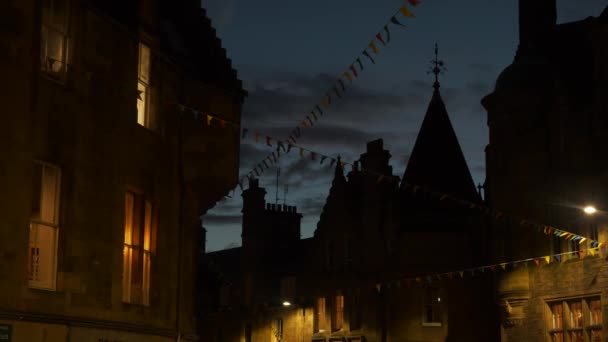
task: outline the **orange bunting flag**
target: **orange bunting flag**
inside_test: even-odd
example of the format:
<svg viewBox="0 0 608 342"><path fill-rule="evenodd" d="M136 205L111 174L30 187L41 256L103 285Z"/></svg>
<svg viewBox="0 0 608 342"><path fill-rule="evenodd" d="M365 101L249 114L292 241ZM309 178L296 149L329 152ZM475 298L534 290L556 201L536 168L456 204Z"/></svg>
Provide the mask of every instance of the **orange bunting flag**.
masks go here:
<svg viewBox="0 0 608 342"><path fill-rule="evenodd" d="M377 180L377 181L379 184L382 180L384 176L382 175L380 175Z"/></svg>
<svg viewBox="0 0 608 342"><path fill-rule="evenodd" d="M256 132L255 135L255 141L258 142L259 140L259 138L261 134L258 132Z"/></svg>
<svg viewBox="0 0 608 342"><path fill-rule="evenodd" d="M209 126L211 123L213 117L211 115L207 115L207 125Z"/></svg>
<svg viewBox="0 0 608 342"><path fill-rule="evenodd" d="M537 258L535 258L534 261L537 266L540 266L540 260Z"/></svg>
<svg viewBox="0 0 608 342"><path fill-rule="evenodd" d="M583 258L585 254L584 251L585 250L580 250L579 253L579 257L582 258Z"/></svg>
<svg viewBox="0 0 608 342"><path fill-rule="evenodd" d="M402 6L399 10L405 17L410 17L414 18L415 17L413 13L408 9L407 8L406 6Z"/></svg>
<svg viewBox="0 0 608 342"><path fill-rule="evenodd" d="M379 54L379 51L374 42L373 41L369 43L369 46L376 55Z"/></svg>

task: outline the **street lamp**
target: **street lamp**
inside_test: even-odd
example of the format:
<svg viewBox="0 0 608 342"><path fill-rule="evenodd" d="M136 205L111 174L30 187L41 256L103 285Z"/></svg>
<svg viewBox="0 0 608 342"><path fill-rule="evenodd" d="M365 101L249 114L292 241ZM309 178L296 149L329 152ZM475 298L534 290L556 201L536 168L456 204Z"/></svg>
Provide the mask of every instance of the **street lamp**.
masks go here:
<svg viewBox="0 0 608 342"><path fill-rule="evenodd" d="M588 205L584 207L583 210L587 215L592 215L596 213L597 211L597 210L594 206L590 205Z"/></svg>
<svg viewBox="0 0 608 342"><path fill-rule="evenodd" d="M292 304L288 301L283 301L282 305L286 307L292 306L290 305Z"/></svg>

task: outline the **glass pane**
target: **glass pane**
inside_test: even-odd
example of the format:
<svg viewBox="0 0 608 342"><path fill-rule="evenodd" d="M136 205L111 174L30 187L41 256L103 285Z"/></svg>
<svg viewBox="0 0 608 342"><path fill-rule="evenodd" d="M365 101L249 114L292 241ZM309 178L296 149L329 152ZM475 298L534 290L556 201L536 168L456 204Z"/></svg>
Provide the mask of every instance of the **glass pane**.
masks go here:
<svg viewBox="0 0 608 342"><path fill-rule="evenodd" d="M592 330L591 331L591 342L602 342L602 330L596 329Z"/></svg>
<svg viewBox="0 0 608 342"><path fill-rule="evenodd" d="M563 308L562 303L555 303L551 305L552 315L552 329L562 329L563 327Z"/></svg>
<svg viewBox="0 0 608 342"><path fill-rule="evenodd" d="M551 334L552 340L552 342L564 342L564 336L562 332L558 332L560 333L553 333Z"/></svg>
<svg viewBox="0 0 608 342"><path fill-rule="evenodd" d="M589 300L590 315L591 317L591 325L600 325L603 323L601 303L599 299Z"/></svg>
<svg viewBox="0 0 608 342"><path fill-rule="evenodd" d="M30 259L28 263L30 272L29 277L32 282L31 285L38 287L49 289L54 289L56 250L56 244L57 230L53 227L40 224L30 223L29 251L28 255Z"/></svg>
<svg viewBox="0 0 608 342"><path fill-rule="evenodd" d="M123 263L122 286L122 300L125 302L130 302L131 298L130 293L131 295L131 277L132 271L131 267L132 263L132 252L133 252L131 247L125 245L123 249Z"/></svg>
<svg viewBox="0 0 608 342"><path fill-rule="evenodd" d="M68 4L68 0L43 0L48 3L43 6L43 12L48 12L43 14L44 22L54 28L63 33L67 32L68 17L69 13Z"/></svg>
<svg viewBox="0 0 608 342"><path fill-rule="evenodd" d="M582 302L578 301L576 302L571 302L570 304L571 318L571 327L574 328L578 328L583 327L582 303Z"/></svg>
<svg viewBox="0 0 608 342"><path fill-rule="evenodd" d="M40 218L41 203L42 171L43 166L38 163L34 163L34 166L32 180L32 189L31 202L32 206L31 213L31 218L39 220Z"/></svg>
<svg viewBox="0 0 608 342"><path fill-rule="evenodd" d="M133 221L134 196L134 195L128 192L125 195L125 212L124 235L124 243L128 245L132 245L133 243L132 239Z"/></svg>
<svg viewBox="0 0 608 342"><path fill-rule="evenodd" d="M571 342L585 342L584 339L584 335L582 331L575 331L570 335L572 336L571 340L573 341Z"/></svg>
<svg viewBox="0 0 608 342"><path fill-rule="evenodd" d="M150 278L151 260L151 256L149 252L144 252L143 257L144 255L143 264L143 270L142 293L142 305L150 305L149 297L150 289Z"/></svg>
<svg viewBox="0 0 608 342"><path fill-rule="evenodd" d="M322 332L326 330L326 323L325 302L325 298L318 298L317 303L317 321L318 325L317 325L319 333L320 332Z"/></svg>
<svg viewBox="0 0 608 342"><path fill-rule="evenodd" d="M57 212L59 180L59 172L58 168L48 166L44 166L42 170L41 191L40 220L48 223L57 224Z"/></svg>
<svg viewBox="0 0 608 342"><path fill-rule="evenodd" d="M140 43L139 54L139 80L147 84L149 83L150 63L150 51L149 47L145 45Z"/></svg>
<svg viewBox="0 0 608 342"><path fill-rule="evenodd" d="M145 203L144 224L144 250L146 251L150 251L150 237L151 231L152 209L152 205L150 201L146 201Z"/></svg>
<svg viewBox="0 0 608 342"><path fill-rule="evenodd" d="M138 86L137 110L138 114L137 119L137 123L143 126L147 125L146 124L146 106L147 90L147 86L139 81Z"/></svg>

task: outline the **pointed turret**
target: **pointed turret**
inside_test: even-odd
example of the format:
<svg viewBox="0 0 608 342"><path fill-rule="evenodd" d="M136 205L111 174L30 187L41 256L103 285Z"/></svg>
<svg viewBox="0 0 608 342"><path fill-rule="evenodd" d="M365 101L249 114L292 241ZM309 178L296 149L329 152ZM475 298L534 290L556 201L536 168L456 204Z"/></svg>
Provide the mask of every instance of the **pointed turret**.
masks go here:
<svg viewBox="0 0 608 342"><path fill-rule="evenodd" d="M437 46L433 69L431 70L435 75L434 91L403 177L402 187L406 184L422 186L429 189L454 196L466 200L478 202L480 198L477 192L466 162L439 91L439 83L436 77L443 71L443 62L437 59Z"/></svg>

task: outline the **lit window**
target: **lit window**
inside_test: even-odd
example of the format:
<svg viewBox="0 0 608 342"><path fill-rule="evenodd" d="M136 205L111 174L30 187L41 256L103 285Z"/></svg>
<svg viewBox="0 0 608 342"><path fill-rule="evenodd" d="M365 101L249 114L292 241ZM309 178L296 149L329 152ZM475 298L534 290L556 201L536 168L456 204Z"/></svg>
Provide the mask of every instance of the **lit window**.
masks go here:
<svg viewBox="0 0 608 342"><path fill-rule="evenodd" d="M325 298L317 298L315 310L314 323L314 333L321 333L325 332L326 328L326 302Z"/></svg>
<svg viewBox="0 0 608 342"><path fill-rule="evenodd" d="M68 0L42 0L41 46L41 70L49 76L60 81L64 81L66 76L68 57L68 48L69 38L68 34L69 12L69 4Z"/></svg>
<svg viewBox="0 0 608 342"><path fill-rule="evenodd" d="M551 313L548 332L552 342L562 342L566 341L579 342L587 341L596 342L602 341L602 311L600 299L599 297L585 298L565 301L561 300L548 303L548 307Z"/></svg>
<svg viewBox="0 0 608 342"><path fill-rule="evenodd" d="M144 196L128 192L125 194L125 213L124 236L123 261L123 301L137 304L150 305L150 287L152 259L156 243L156 212L151 201L145 199Z"/></svg>
<svg viewBox="0 0 608 342"><path fill-rule="evenodd" d="M426 287L424 296L423 317L423 325L437 326L441 326L442 322L442 309L441 311L442 303L441 293L440 289L431 287Z"/></svg>
<svg viewBox="0 0 608 342"><path fill-rule="evenodd" d="M55 166L38 162L34 162L32 189L32 204L30 220L28 264L29 287L50 290L55 290L57 247L60 182L60 169Z"/></svg>
<svg viewBox="0 0 608 342"><path fill-rule="evenodd" d="M341 330L343 326L344 316L344 297L341 295L336 295L334 298L334 311L332 317L332 331L337 331Z"/></svg>
<svg viewBox="0 0 608 342"><path fill-rule="evenodd" d="M150 112L149 106L150 100L149 101L150 93L149 89L150 77L150 51L149 47L141 43L139 44L138 65L138 74L137 97L137 123L147 128L151 127L149 111Z"/></svg>

